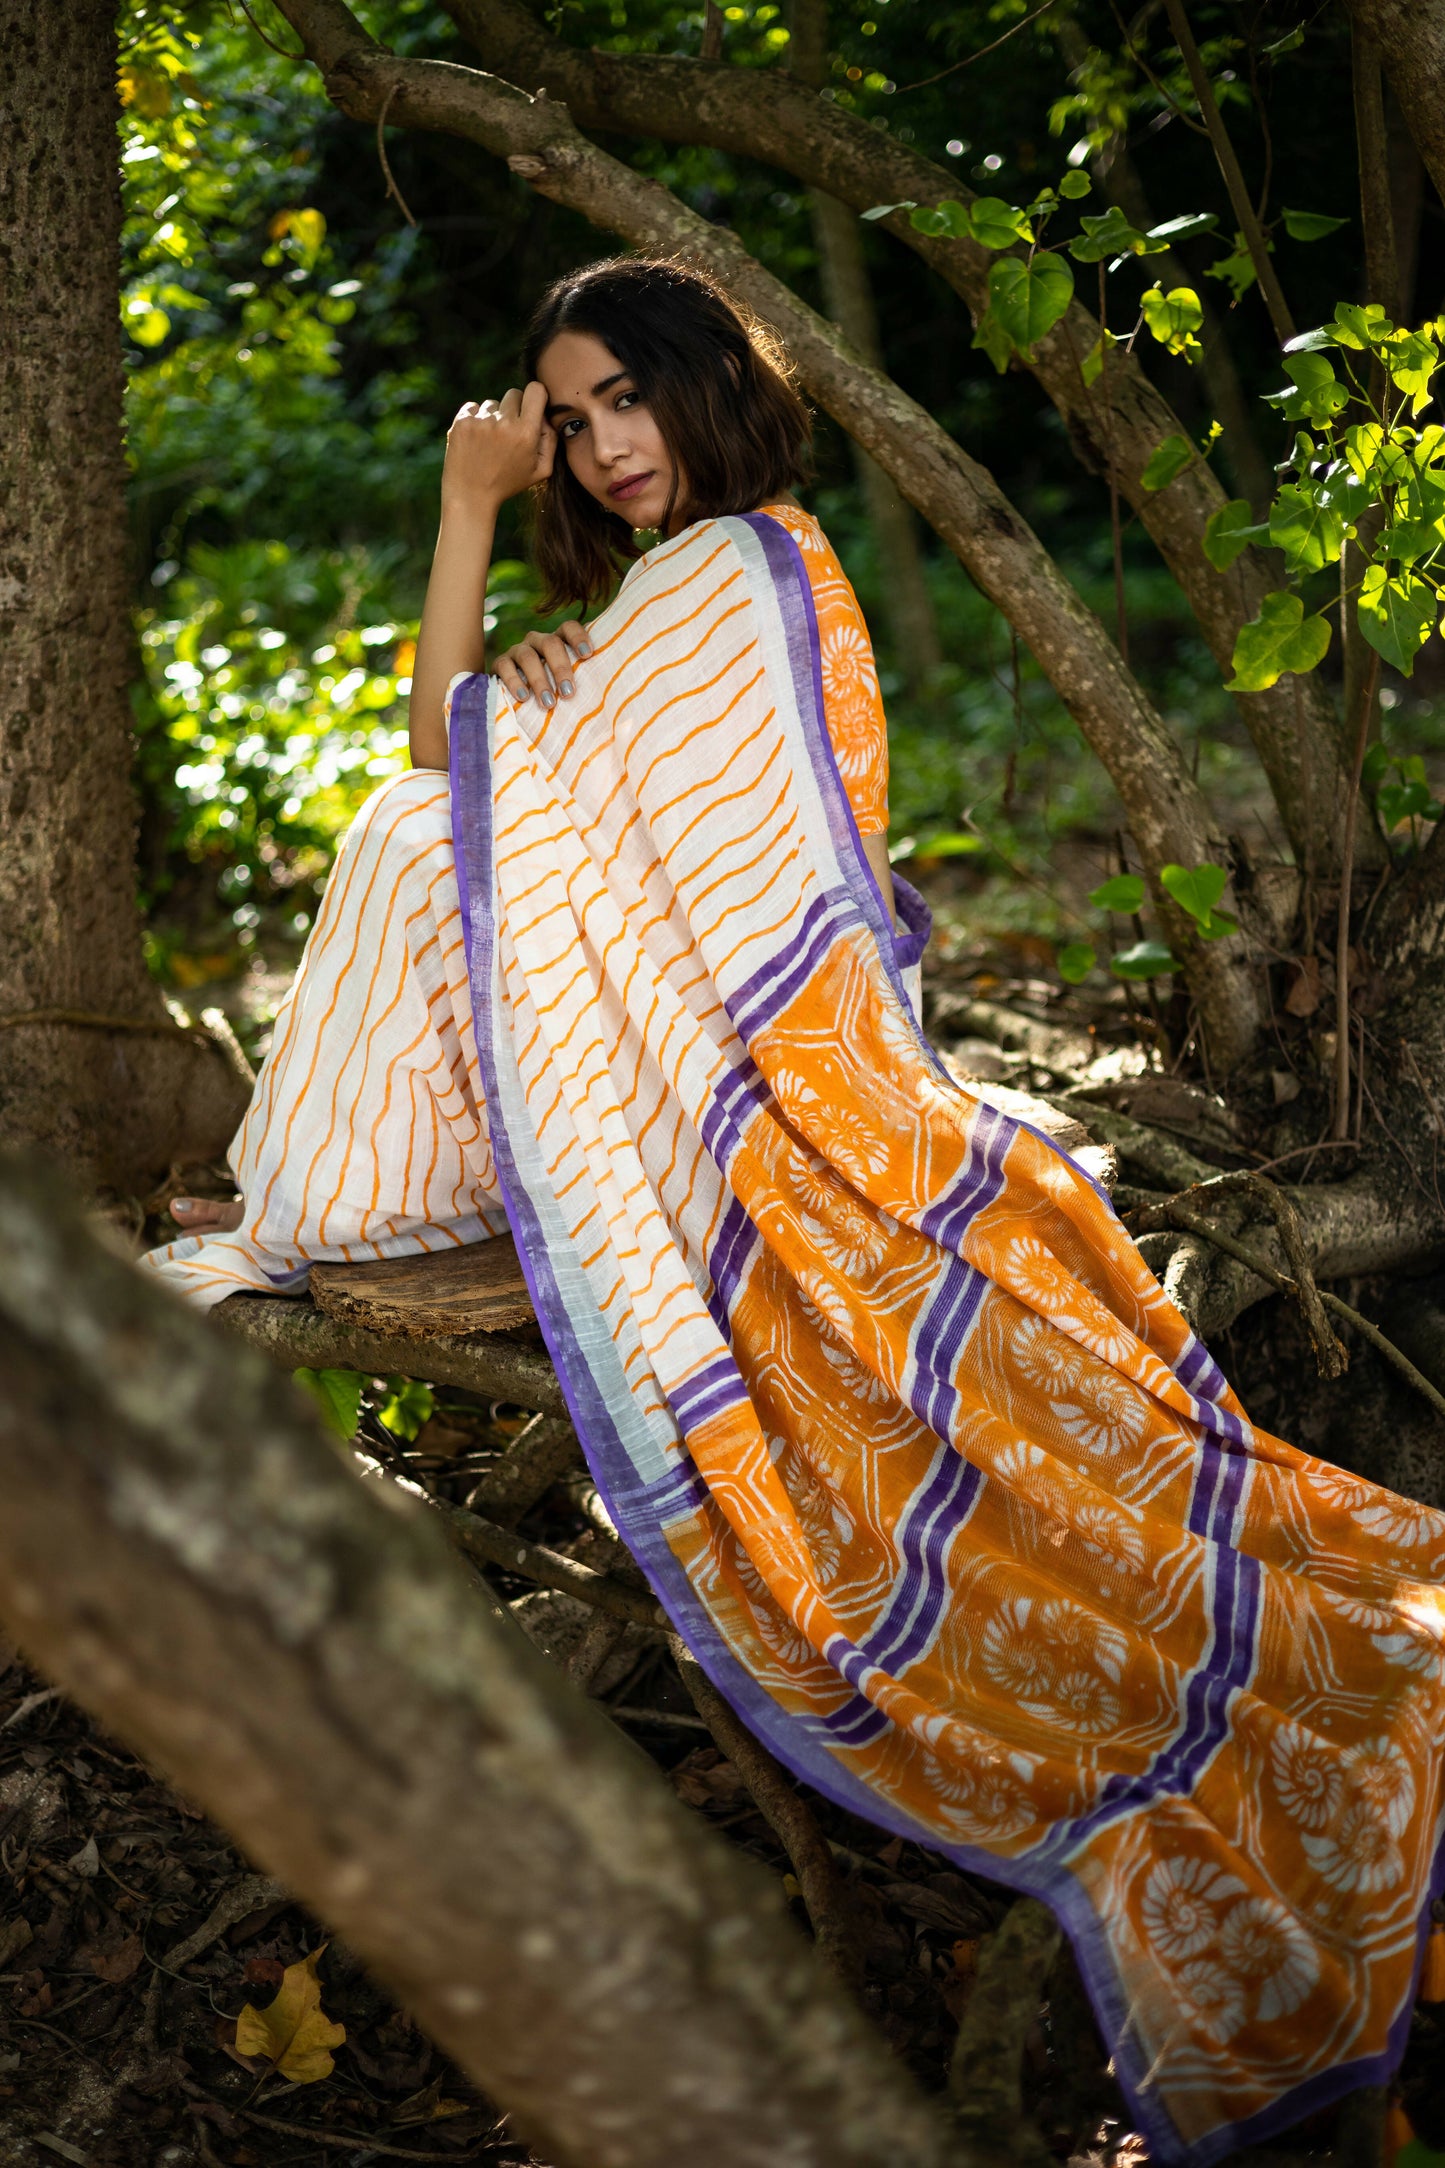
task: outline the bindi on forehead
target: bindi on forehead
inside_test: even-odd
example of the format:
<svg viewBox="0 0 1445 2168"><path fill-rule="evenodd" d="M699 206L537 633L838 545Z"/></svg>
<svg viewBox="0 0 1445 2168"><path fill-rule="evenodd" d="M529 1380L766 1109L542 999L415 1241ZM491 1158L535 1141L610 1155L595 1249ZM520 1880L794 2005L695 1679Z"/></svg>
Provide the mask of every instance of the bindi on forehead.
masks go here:
<svg viewBox="0 0 1445 2168"><path fill-rule="evenodd" d="M618 369L591 385L589 392L580 394L574 401L564 398L549 403L546 409L546 418L550 420L564 412L577 410L588 398L596 401L629 377L629 371Z"/></svg>

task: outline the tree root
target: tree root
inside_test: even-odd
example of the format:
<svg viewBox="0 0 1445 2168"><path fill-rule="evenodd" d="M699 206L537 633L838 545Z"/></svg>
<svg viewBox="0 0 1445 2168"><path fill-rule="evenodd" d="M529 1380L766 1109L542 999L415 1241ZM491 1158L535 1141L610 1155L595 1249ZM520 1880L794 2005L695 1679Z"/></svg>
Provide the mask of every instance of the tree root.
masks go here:
<svg viewBox="0 0 1445 2168"><path fill-rule="evenodd" d="M600 1572L446 1501L428 1496L427 1503L440 1517L458 1548L473 1560L517 1573L541 1586L556 1590L623 1621L661 1632L670 1632L670 1623L660 1605L645 1590L633 1587L612 1574Z"/></svg>
<svg viewBox="0 0 1445 2168"><path fill-rule="evenodd" d="M1171 1199L1146 1211L1151 1222L1176 1227L1209 1243L1242 1264L1272 1289L1298 1297L1305 1308L1301 1282L1277 1270L1270 1262L1179 1200ZM1312 1290L1321 1309L1343 1320L1370 1342L1385 1359L1392 1363L1441 1416L1445 1416L1445 1397L1393 1342L1361 1313L1328 1290ZM1321 1374L1328 1376L1340 1375L1340 1369L1328 1370L1321 1361Z"/></svg>
<svg viewBox="0 0 1445 2168"><path fill-rule="evenodd" d="M861 1987L864 1968L860 1936L844 1878L830 1845L812 1811L782 1766L752 1735L679 1638L673 1636L670 1644L682 1681L716 1745L737 1770L750 1796L786 1851L811 1921L819 1955L848 1988Z"/></svg>
<svg viewBox="0 0 1445 2168"><path fill-rule="evenodd" d="M1021 1898L1012 1905L998 1930L984 1944L973 1989L962 2018L951 2061L948 2084L958 2124L982 2154L1016 2163L1021 2168L1041 2168L1053 2159L1041 2136L1023 2110L1021 2072L1027 2034L1037 2018L1044 1985L1060 1948L1061 1931L1051 1911L1037 1899Z"/></svg>

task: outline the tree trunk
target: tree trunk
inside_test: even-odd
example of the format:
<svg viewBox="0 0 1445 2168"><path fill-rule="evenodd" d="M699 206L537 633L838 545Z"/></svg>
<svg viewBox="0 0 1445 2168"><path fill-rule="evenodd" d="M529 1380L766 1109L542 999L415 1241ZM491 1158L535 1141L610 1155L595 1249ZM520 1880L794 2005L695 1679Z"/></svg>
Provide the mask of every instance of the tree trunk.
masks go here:
<svg viewBox="0 0 1445 2168"><path fill-rule="evenodd" d="M0 1615L27 1653L234 1834L254 1858L342 1933L432 2034L561 2168L669 2168L689 2158L743 2168L958 2168L965 2150L829 1977L785 1912L781 1894L678 1804L654 1768L470 1585L428 1512L357 1481L286 1381L98 1247L67 1200L11 1155L0 1165L0 1491Z"/></svg>
<svg viewBox="0 0 1445 2168"><path fill-rule="evenodd" d="M1357 28L1378 46L1388 79L1415 143L1440 196L1445 200L1445 11L1422 0L1347 0L1348 10Z"/></svg>
<svg viewBox="0 0 1445 2168"><path fill-rule="evenodd" d="M118 295L120 217L114 7L98 0L57 8L0 0L5 79L0 98L0 434L7 474L0 500L0 1048L0 1136L57 1150L89 1177L129 1187L148 1182L176 1156L211 1156L228 1140L245 1099L222 1053L174 1028L144 967L135 897L132 745L127 687L130 664Z"/></svg>
<svg viewBox="0 0 1445 2168"><path fill-rule="evenodd" d="M938 630L914 517L886 472L854 442L855 469L878 550L884 605L895 651L910 691L923 692L942 659ZM822 190L811 188L808 196L826 311L866 363L881 371L884 367L878 321L857 213ZM790 12L789 66L794 75L816 93L826 82L828 47L827 0L795 0Z"/></svg>

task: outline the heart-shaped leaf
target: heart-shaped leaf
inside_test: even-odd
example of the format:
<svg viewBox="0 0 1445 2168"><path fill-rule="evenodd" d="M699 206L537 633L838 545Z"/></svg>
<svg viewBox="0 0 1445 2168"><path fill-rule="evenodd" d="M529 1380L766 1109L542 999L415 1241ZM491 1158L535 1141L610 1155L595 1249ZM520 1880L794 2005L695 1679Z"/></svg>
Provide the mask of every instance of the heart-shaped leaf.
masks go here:
<svg viewBox="0 0 1445 2168"><path fill-rule="evenodd" d="M1362 636L1384 659L1408 677L1412 675L1415 656L1435 625L1441 604L1435 588L1409 571L1388 577L1385 566L1377 563L1365 567L1357 603L1358 620Z"/></svg>
<svg viewBox="0 0 1445 2168"><path fill-rule="evenodd" d="M979 196L968 208L969 232L980 245L993 250L1002 250L1033 238L1026 214L1017 207L993 196Z"/></svg>
<svg viewBox="0 0 1445 2168"><path fill-rule="evenodd" d="M1054 251L1040 251L1030 260L1012 256L1002 258L991 267L988 280L993 314L1016 348L1025 353L1063 317L1074 295L1074 278L1066 261Z"/></svg>
<svg viewBox="0 0 1445 2168"><path fill-rule="evenodd" d="M1331 635L1329 619L1317 614L1306 619L1301 597L1283 590L1264 596L1258 618L1242 627L1237 637L1232 661L1234 673L1225 689L1236 693L1266 690L1284 674L1303 674L1315 668L1328 651Z"/></svg>
<svg viewBox="0 0 1445 2168"><path fill-rule="evenodd" d="M1344 521L1340 513L1317 499L1315 489L1289 484L1280 489L1270 512L1268 530L1271 543L1284 552L1288 570L1293 574L1318 570L1339 559L1344 537Z"/></svg>
<svg viewBox="0 0 1445 2168"><path fill-rule="evenodd" d="M358 1372L339 1369L318 1370L299 1368L292 1374L317 1403L326 1427L347 1441L355 1436L359 1420L364 1380Z"/></svg>
<svg viewBox="0 0 1445 2168"><path fill-rule="evenodd" d="M1254 522L1251 507L1245 499L1231 500L1216 510L1206 524L1201 545L1208 561L1220 572L1227 571L1246 547L1267 537L1269 530L1267 525Z"/></svg>
<svg viewBox="0 0 1445 2168"><path fill-rule="evenodd" d="M1173 862L1161 868L1160 881L1166 892L1198 923L1206 922L1222 896L1229 877L1225 868L1211 861L1194 868L1188 868Z"/></svg>
<svg viewBox="0 0 1445 2168"><path fill-rule="evenodd" d="M1092 191L1092 182L1088 174L1078 168L1070 168L1059 182L1059 194L1066 199L1077 200L1086 196Z"/></svg>
<svg viewBox="0 0 1445 2168"><path fill-rule="evenodd" d="M1070 254L1080 263L1096 263L1113 255L1145 253L1149 236L1130 223L1118 205L1111 205L1105 212L1081 217L1082 234L1068 244Z"/></svg>

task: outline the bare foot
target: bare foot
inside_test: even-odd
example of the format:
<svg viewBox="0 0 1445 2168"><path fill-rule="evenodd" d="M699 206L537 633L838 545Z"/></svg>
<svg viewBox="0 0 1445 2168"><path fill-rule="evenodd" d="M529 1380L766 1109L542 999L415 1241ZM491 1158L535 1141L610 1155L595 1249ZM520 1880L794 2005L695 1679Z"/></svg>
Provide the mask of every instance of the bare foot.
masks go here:
<svg viewBox="0 0 1445 2168"><path fill-rule="evenodd" d="M173 1218L187 1233L206 1233L232 1231L240 1226L244 1211L243 1201L238 1198L230 1202L177 1196L171 1201L169 1209Z"/></svg>

